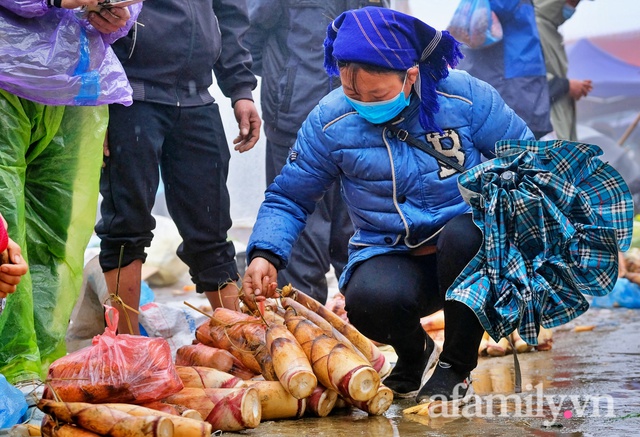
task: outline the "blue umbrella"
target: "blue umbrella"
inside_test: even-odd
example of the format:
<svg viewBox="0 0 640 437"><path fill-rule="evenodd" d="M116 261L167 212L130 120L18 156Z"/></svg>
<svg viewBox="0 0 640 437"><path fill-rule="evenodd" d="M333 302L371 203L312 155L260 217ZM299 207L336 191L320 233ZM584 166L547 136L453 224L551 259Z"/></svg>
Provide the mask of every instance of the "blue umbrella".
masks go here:
<svg viewBox="0 0 640 437"><path fill-rule="evenodd" d="M565 141L525 141L507 140L496 143L497 158L485 162L463 173L458 180L461 193L472 209L474 222L482 230L484 238L482 247L447 292L447 298L462 302L474 310L485 330L497 341L517 329L527 344L536 345L540 325L548 328L564 324L585 312L590 307L583 294L600 296L611 292L616 281L618 270L618 251L628 249L631 241L633 214L632 197L624 180L615 169L598 158L603 152L595 145Z"/></svg>

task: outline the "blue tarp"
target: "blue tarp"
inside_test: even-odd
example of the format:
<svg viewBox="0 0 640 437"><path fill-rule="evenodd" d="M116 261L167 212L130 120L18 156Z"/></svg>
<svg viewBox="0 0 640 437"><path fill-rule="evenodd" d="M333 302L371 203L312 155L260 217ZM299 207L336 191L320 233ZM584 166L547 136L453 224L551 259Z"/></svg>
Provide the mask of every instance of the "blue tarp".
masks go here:
<svg viewBox="0 0 640 437"><path fill-rule="evenodd" d="M580 39L566 47L569 63L568 77L579 79L592 79L594 87L590 97L597 97L606 98L618 96L631 97L640 97L640 65L625 61L623 57L618 57L615 52L622 53L627 50L637 50L640 43L640 32L637 39L629 38L620 39L620 44L616 46L615 50L607 50L599 43L598 39ZM616 41L612 39L608 42Z"/></svg>

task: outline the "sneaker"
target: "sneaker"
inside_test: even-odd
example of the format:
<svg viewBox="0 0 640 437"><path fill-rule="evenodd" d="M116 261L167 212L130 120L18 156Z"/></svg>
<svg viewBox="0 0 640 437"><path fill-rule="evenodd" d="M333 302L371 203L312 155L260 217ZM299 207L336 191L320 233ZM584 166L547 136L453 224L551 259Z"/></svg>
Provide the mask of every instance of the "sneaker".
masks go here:
<svg viewBox="0 0 640 437"><path fill-rule="evenodd" d="M450 364L442 361L439 361L432 375L419 391L415 402L420 403L436 400L447 402L450 401L459 401L463 403L472 396L473 390L471 385L470 372L465 372L461 373L454 370Z"/></svg>
<svg viewBox="0 0 640 437"><path fill-rule="evenodd" d="M406 398L415 396L420 388L423 375L433 368L439 356L441 350L439 346L435 344L431 338L427 335L426 345L421 362L417 366L415 361L409 362L399 360L388 376L382 381L385 386L392 390L395 398Z"/></svg>

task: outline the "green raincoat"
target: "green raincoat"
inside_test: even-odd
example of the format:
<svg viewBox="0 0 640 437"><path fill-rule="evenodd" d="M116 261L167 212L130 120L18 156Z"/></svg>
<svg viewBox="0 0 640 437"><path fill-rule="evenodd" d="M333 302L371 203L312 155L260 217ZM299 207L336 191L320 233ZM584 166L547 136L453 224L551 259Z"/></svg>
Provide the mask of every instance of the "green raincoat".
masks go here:
<svg viewBox="0 0 640 437"><path fill-rule="evenodd" d="M29 101L0 90L0 118L4 126L0 131L0 193L0 210L7 221L11 238L22 247L22 254L29 266L29 271L22 279L15 293L9 296L0 318L0 371L12 383L30 379L39 379L45 375L50 363L66 353L64 339L72 309L77 299L81 284L84 253L95 219L103 142L108 118L108 106L49 106Z"/></svg>

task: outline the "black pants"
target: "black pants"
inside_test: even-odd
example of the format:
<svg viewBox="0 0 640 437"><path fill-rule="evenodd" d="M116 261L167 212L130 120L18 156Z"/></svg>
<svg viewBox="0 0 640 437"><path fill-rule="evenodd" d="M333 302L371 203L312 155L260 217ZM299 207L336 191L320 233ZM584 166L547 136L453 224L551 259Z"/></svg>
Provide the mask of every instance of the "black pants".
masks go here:
<svg viewBox="0 0 640 437"><path fill-rule="evenodd" d="M278 272L278 286L281 287L290 283L296 288L315 298L322 303L326 302L328 291L326 275L332 265L336 276L340 276L348 259L348 241L353 232L353 226L349 217L346 206L340 194L340 184L334 183L322 200L317 203L315 211L308 217L305 228L293 248L288 266L284 269ZM286 163L290 147L279 145L267 140L266 167L267 185L272 182Z"/></svg>
<svg viewBox="0 0 640 437"><path fill-rule="evenodd" d="M438 238L436 255L416 256L408 254L392 254L374 257L364 262L356 268L345 289L346 308L350 322L365 335L376 341L393 346L400 361L420 358L424 347L425 335L419 319L443 308L445 316L445 341L440 360L450 363L460 372L470 371L476 367L478 348L484 331L473 311L464 304L454 301L445 301L446 291L478 250L482 241L482 232L472 223L471 214L464 214L453 219L447 223Z"/></svg>
<svg viewBox="0 0 640 437"><path fill-rule="evenodd" d="M226 185L230 154L217 104L186 108L136 101L129 107L110 104L110 119L108 135L110 156L106 158L100 181L100 191L103 197L101 208L101 219L96 226L96 232L101 239L100 265L105 272L117 268L120 246L125 245L122 267L137 259L146 260L145 250L151 243L155 221L151 215L161 172L165 188L167 208L183 239L177 251L178 255L190 267L190 273L198 291L214 291L227 280L238 280L234 246L226 237L231 224L229 194Z"/></svg>

